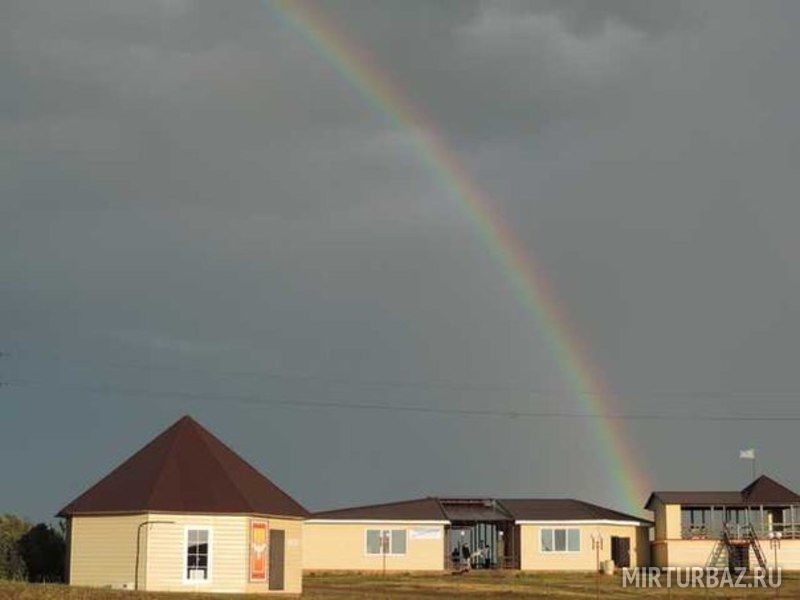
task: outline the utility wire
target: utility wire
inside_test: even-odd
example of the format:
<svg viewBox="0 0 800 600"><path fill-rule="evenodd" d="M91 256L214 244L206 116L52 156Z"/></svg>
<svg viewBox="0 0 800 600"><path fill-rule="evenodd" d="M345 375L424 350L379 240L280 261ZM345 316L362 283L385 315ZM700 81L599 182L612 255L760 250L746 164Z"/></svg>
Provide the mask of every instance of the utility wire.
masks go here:
<svg viewBox="0 0 800 600"><path fill-rule="evenodd" d="M100 364L113 368L152 372L175 372L194 373L234 379L256 377L275 380L330 384L351 387L365 387L404 388L435 390L490 392L513 392L541 396L580 396L624 400L636 397L666 398L675 397L695 400L714 399L725 400L748 399L775 400L800 400L800 391L792 392L781 392L757 391L753 392L673 390L635 391L620 393L518 386L490 383L486 384L440 380L426 381L374 380L300 374L284 373L268 370L259 371L247 370L223 371L211 371L205 368L158 365L112 361L91 362L66 359L66 364L85 365L95 368Z"/></svg>
<svg viewBox="0 0 800 600"><path fill-rule="evenodd" d="M58 384L59 389L67 389L95 394L118 395L128 395L138 397L156 399L174 398L195 401L218 401L241 404L256 408L275 406L291 408L312 408L358 410L369 410L462 416L520 418L591 419L638 421L700 421L723 422L775 422L800 421L800 414L756 415L729 414L723 415L693 414L616 413L610 414L555 411L501 410L496 409L435 407L431 406L386 404L359 402L329 402L309 400L288 400L257 396L227 395L178 391L169 391L161 392L147 389L125 388L110 386L83 386ZM30 381L7 382L6 387L29 386L45 386L49 385Z"/></svg>

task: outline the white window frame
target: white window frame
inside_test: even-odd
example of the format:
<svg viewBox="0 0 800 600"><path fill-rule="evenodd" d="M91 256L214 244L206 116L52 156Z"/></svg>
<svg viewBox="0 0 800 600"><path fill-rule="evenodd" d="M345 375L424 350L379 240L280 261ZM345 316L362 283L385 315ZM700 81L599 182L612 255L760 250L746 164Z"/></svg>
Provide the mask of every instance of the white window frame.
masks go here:
<svg viewBox="0 0 800 600"><path fill-rule="evenodd" d="M182 582L186 585L204 585L208 584L212 581L213 573L212 564L213 566L213 528L207 525L186 525L184 528L184 536L183 553L181 561L182 569ZM189 531L207 531L208 537L207 577L202 580L188 579L188 558L189 536Z"/></svg>
<svg viewBox="0 0 800 600"><path fill-rule="evenodd" d="M560 554L577 554L581 553L582 542L581 529L576 527L566 527L549 526L545 527L540 527L538 534L539 553L547 555ZM565 550L555 550L555 530L561 530L565 531ZM552 530L552 536L553 550L545 550L542 541L542 535L544 530ZM569 550L569 531L571 530L578 531L578 550Z"/></svg>
<svg viewBox="0 0 800 600"><path fill-rule="evenodd" d="M364 530L364 554L368 557L393 556L407 556L408 554L409 536L407 528L403 527L388 528L384 527L371 527ZM388 544L390 552L384 554L383 552L375 553L370 553L368 547L368 532L370 531L389 532L389 539ZM404 531L406 540L406 551L403 553L391 553L393 532L393 531Z"/></svg>

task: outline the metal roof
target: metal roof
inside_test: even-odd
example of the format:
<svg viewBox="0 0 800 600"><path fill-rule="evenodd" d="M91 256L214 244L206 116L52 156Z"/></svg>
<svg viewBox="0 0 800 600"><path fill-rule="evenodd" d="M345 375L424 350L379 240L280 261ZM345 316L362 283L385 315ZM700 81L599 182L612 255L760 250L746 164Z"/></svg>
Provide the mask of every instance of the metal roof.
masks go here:
<svg viewBox="0 0 800 600"><path fill-rule="evenodd" d="M495 499L484 499L480 498L468 499L439 498L439 502L448 519L452 522L462 521L471 522L483 522L504 521L513 520L513 516L507 512L500 502Z"/></svg>
<svg viewBox="0 0 800 600"><path fill-rule="evenodd" d="M699 506L722 506L772 505L777 506L795 504L800 504L800 495L765 475L761 475L741 491L656 491L652 493L645 506L646 509L651 509L653 503L656 498L665 504L675 504Z"/></svg>
<svg viewBox="0 0 800 600"><path fill-rule="evenodd" d="M549 520L556 521L561 520L568 521L572 520L576 521L580 520L593 521L597 520L620 521L635 521L649 524L649 521L642 518L576 499L501 499L500 503L513 515L516 520L544 521Z"/></svg>
<svg viewBox="0 0 800 600"><path fill-rule="evenodd" d="M462 522L525 521L541 520L546 521L630 521L650 525L648 520L575 499L536 499L526 498L504 499L475 497L470 498L428 497L418 499L324 511L313 513L312 518L323 520L369 520L404 521L443 520L453 523Z"/></svg>
<svg viewBox="0 0 800 600"><path fill-rule="evenodd" d="M70 516L80 514L147 512L236 513L305 517L309 514L304 508L188 415L179 420L83 494L62 509L57 516Z"/></svg>
<svg viewBox="0 0 800 600"><path fill-rule="evenodd" d="M386 503L344 508L317 512L313 514L313 518L318 519L351 520L396 520L419 521L441 521L447 518L437 500L429 497L425 498Z"/></svg>

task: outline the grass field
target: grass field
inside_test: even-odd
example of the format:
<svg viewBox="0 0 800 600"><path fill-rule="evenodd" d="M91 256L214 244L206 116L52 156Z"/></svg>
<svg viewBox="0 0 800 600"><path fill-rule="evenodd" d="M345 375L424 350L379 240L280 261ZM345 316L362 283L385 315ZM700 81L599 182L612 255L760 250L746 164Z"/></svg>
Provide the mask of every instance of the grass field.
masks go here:
<svg viewBox="0 0 800 600"><path fill-rule="evenodd" d="M620 578L577 574L523 574L510 572L498 573L474 572L463 576L441 575L314 575L305 577L303 598L347 599L351 598L404 599L485 598L544 598L571 600L648 598L655 599L690 599L713 598L739 599L754 598L800 598L800 575L785 575L781 590L724 589L710 590L660 589L652 590L622 589ZM68 587L64 586L0 582L0 599L49 600L63 598L69 600L133 599L152 600L205 600L214 599L239 600L264 596L245 596L194 594L140 593Z"/></svg>

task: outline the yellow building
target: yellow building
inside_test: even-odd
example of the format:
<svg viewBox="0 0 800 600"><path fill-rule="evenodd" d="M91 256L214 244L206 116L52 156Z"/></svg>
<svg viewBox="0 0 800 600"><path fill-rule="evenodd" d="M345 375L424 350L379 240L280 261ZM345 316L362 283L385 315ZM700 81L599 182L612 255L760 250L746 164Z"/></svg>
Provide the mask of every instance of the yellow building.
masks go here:
<svg viewBox="0 0 800 600"><path fill-rule="evenodd" d="M449 523L435 498L424 499L318 513L304 523L304 569L320 571L344 570L363 571L389 570L402 571L442 571L445 567L445 528Z"/></svg>
<svg viewBox="0 0 800 600"><path fill-rule="evenodd" d="M300 593L302 589L302 528L306 510L190 417L185 416L58 513L67 520L68 534L67 572L69 584L76 585L159 591L192 591L256 593Z"/></svg>
<svg viewBox="0 0 800 600"><path fill-rule="evenodd" d="M355 571L437 571L473 568L503 568L550 571L595 571L603 561L612 559L619 566L649 566L649 528L653 524L636 517L577 500L559 499L430 498L342 509L315 513L304 525L304 569L308 571L350 570Z"/></svg>
<svg viewBox="0 0 800 600"><path fill-rule="evenodd" d="M772 567L776 565L786 569L800 569L800 495L766 476L761 476L741 491L658 491L651 494L645 508L654 512L655 532L651 551L655 567L728 567L733 568Z"/></svg>

